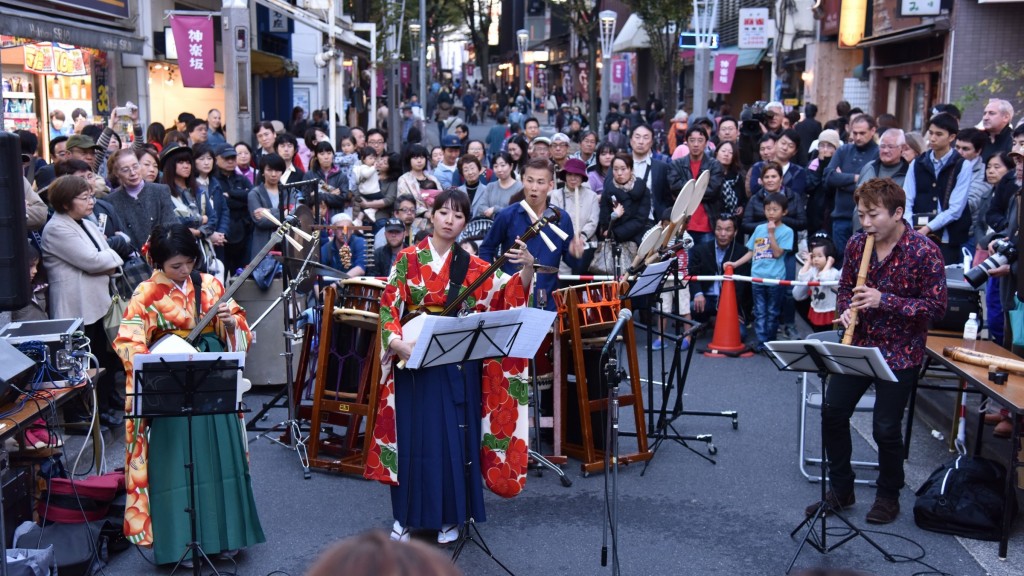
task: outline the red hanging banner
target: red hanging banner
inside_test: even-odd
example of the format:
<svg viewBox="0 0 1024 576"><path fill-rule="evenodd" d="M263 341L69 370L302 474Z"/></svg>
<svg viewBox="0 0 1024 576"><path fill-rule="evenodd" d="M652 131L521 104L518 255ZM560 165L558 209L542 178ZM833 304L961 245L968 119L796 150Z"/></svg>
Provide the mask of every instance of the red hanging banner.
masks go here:
<svg viewBox="0 0 1024 576"><path fill-rule="evenodd" d="M719 94L730 94L738 61L738 54L716 54L714 61L713 86L712 91Z"/></svg>
<svg viewBox="0 0 1024 576"><path fill-rule="evenodd" d="M198 16L170 15L171 26L175 44L179 55L179 68L184 87L201 88L213 88L215 80L215 59L214 50L213 19L206 15Z"/></svg>

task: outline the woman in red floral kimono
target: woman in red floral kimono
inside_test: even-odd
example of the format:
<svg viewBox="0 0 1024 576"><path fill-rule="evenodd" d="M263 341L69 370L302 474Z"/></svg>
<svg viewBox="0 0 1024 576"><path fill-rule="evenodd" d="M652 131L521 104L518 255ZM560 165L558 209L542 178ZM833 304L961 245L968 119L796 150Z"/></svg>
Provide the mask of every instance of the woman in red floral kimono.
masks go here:
<svg viewBox="0 0 1024 576"><path fill-rule="evenodd" d="M467 492L470 516L477 522L485 521L481 475L492 491L508 498L522 490L527 465L525 361L509 358L465 363L461 372L456 365L410 370L393 367L393 363L408 359L416 341L403 339L401 315L418 307L443 308L447 297L452 257L470 258L463 289L484 273L489 264L461 250L455 241L466 224L471 204L465 192L449 188L436 197L431 216L434 235L400 252L392 269L380 309L382 341L382 380L373 445L366 466L366 477L390 484L394 519L392 539L408 540L410 528L438 530L438 542L444 544L458 539L458 527L466 518ZM497 272L464 302L473 311L506 309L526 305L532 282L534 259L522 241L508 251L509 261L523 266L522 271L511 276ZM468 480L463 469L467 459L472 462ZM468 440L460 425L468 425Z"/></svg>

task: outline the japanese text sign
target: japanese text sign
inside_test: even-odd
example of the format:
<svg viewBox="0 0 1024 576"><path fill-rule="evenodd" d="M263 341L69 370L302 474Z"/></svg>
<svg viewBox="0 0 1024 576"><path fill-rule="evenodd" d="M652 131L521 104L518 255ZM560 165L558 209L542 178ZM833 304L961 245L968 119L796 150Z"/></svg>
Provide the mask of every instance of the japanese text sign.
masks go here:
<svg viewBox="0 0 1024 576"><path fill-rule="evenodd" d="M738 54L717 54L714 59L713 92L720 94L726 94L731 92L731 88L733 83L738 62Z"/></svg>
<svg viewBox="0 0 1024 576"><path fill-rule="evenodd" d="M769 33L768 27L769 21L768 8L742 8L740 12L738 47L742 49L764 49L768 47Z"/></svg>
<svg viewBox="0 0 1024 576"><path fill-rule="evenodd" d="M183 87L206 88L213 88L215 80L215 71L213 25L213 19L207 16L195 16L171 15L171 26L175 44L178 48L179 64Z"/></svg>

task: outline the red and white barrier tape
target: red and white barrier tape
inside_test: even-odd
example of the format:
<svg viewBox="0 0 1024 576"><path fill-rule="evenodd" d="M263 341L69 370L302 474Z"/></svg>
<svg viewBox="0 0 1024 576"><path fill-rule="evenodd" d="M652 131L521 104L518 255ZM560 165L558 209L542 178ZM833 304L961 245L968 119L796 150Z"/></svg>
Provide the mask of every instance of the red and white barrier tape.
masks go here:
<svg viewBox="0 0 1024 576"><path fill-rule="evenodd" d="M707 276L687 276L682 279L689 281L703 281L708 282L729 280L785 286L837 286L839 281L803 281L762 278L756 278L748 276L736 275L729 276L725 275L709 275ZM618 280L617 277L606 275L559 275L559 280L569 282L601 282Z"/></svg>

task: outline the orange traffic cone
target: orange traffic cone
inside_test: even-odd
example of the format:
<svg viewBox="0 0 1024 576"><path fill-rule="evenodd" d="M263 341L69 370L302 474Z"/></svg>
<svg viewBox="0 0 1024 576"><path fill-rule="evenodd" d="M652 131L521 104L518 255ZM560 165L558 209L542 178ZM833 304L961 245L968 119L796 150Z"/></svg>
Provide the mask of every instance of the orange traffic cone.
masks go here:
<svg viewBox="0 0 1024 576"><path fill-rule="evenodd" d="M739 319L736 293L734 281L729 278L721 282L719 293L717 316L715 328L712 340L703 354L708 357L749 357L754 355L742 341L739 328ZM734 273L732 266L726 266L725 271L725 276L730 276Z"/></svg>

